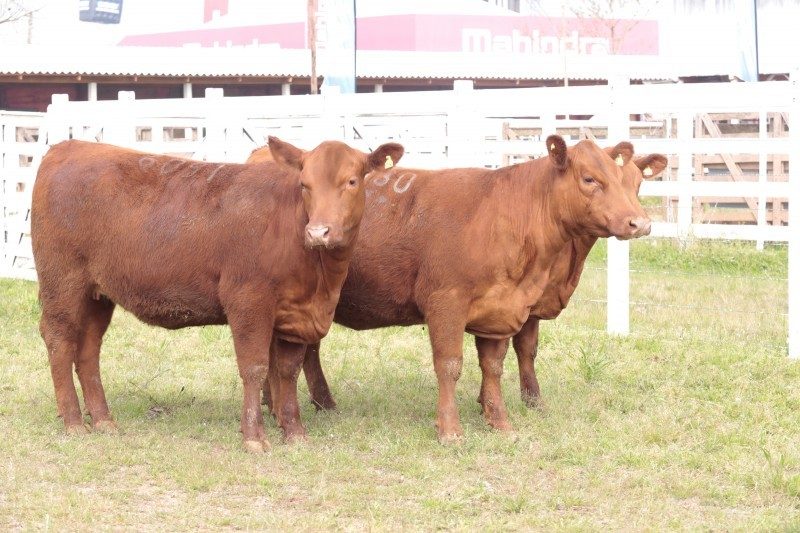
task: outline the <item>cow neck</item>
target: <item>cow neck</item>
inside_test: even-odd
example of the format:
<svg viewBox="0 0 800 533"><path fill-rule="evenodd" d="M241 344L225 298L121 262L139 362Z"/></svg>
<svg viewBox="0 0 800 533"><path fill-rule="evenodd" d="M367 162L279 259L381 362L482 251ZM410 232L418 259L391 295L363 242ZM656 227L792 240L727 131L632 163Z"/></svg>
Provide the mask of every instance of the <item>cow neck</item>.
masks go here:
<svg viewBox="0 0 800 533"><path fill-rule="evenodd" d="M563 202L555 192L555 182L558 178L555 170L547 157L545 157L510 167L513 177L513 195L528 200L522 202L523 208L517 211L523 219L519 221L524 233L525 248L531 258L542 255L553 258L572 238L565 224Z"/></svg>

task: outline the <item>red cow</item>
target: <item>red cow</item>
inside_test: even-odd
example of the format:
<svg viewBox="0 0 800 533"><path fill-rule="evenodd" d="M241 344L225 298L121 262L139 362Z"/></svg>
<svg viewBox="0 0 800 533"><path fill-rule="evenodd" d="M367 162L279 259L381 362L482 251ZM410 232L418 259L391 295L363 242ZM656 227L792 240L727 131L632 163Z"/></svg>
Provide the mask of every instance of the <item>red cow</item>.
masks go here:
<svg viewBox="0 0 800 533"><path fill-rule="evenodd" d="M369 176L365 227L371 228L356 247L334 320L354 330L424 323L428 325L439 389L436 426L442 443L460 438L462 432L454 399L455 385L461 373L464 330L478 336L484 380L482 397L487 422L498 429L510 429L499 386L506 340L520 330L547 286L552 267L566 243L581 236L631 238L649 233L650 222L636 199L625 192L620 167L628 163L634 151L630 143L620 143L608 154L588 140L568 149L560 135L547 137L548 156L502 169L451 169L434 171L396 168ZM321 405L333 405L321 373L313 373L318 346L309 346L305 365L313 398Z"/></svg>
<svg viewBox="0 0 800 533"><path fill-rule="evenodd" d="M399 160L403 150L399 144L386 144L369 156L338 142L326 142L305 155L275 139L269 140L275 154L297 163L298 172L276 163L253 165L205 163L135 151L104 144L70 141L53 146L43 158L33 190L31 237L40 285L39 296L42 308L40 329L48 351L58 410L68 433L86 433L73 380L73 366L77 373L94 430L115 431L98 370L101 341L117 304L147 323L171 329L225 323L231 327L239 372L245 386L241 428L246 449L257 452L267 447L258 393L268 373L271 340L278 391L289 391L302 363L305 343L317 343L328 331L357 236L365 202L364 174L384 165L386 156ZM287 393L280 397L285 433L290 438L302 431L296 398Z"/></svg>

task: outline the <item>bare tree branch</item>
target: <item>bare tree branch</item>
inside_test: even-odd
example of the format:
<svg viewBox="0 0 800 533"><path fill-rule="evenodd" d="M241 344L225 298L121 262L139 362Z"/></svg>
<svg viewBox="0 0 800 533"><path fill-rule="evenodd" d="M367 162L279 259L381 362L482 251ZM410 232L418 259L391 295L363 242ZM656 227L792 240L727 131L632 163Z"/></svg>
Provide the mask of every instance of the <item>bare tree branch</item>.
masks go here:
<svg viewBox="0 0 800 533"><path fill-rule="evenodd" d="M42 6L38 3L28 2L24 0L0 0L0 24L11 23L24 18L39 10Z"/></svg>

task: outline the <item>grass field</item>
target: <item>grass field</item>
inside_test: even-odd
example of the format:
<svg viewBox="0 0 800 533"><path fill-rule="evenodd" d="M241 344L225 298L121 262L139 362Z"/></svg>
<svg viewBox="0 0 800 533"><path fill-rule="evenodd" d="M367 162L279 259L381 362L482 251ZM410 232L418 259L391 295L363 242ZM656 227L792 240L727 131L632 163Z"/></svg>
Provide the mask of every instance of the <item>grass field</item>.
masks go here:
<svg viewBox="0 0 800 533"><path fill-rule="evenodd" d="M65 437L57 417L46 355L37 327L36 284L0 279L0 529L86 530L94 527L145 530L207 529L488 530L676 530L800 530L800 363L786 359L786 249L779 246L758 253L752 245L696 243L684 249L666 241L644 240L632 243L632 335L617 339L604 335L604 246L595 249L572 305L557 321L544 323L537 367L545 402L542 409L528 410L519 398L516 358L507 357L503 384L516 439L495 434L484 425L476 401L480 375L472 339L465 338L465 366L457 393L466 438L460 446L440 447L433 427L436 387L427 337L422 327L355 333L336 326L323 344L323 361L340 410L318 413L311 407L302 378L300 392L309 443L285 446L272 420L267 421L273 452L255 457L242 452L238 431L241 391L228 329L212 327L170 332L144 326L122 311L117 314L106 337L102 365L108 400L122 432L117 436Z"/></svg>

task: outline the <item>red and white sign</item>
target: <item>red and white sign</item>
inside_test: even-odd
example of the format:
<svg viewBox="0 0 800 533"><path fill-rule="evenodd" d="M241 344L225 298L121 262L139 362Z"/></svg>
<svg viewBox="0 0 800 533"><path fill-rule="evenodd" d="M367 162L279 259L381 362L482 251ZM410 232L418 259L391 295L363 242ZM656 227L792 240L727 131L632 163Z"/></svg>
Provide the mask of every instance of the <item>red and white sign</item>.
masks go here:
<svg viewBox="0 0 800 533"><path fill-rule="evenodd" d="M412 51L530 54L606 54L610 53L652 55L658 55L658 22L651 20L610 20L548 17L409 14L358 18L357 23L357 49L362 50ZM125 37L119 44L135 46L275 46L292 49L305 48L305 22L228 27L212 27L193 30L154 34L132 35Z"/></svg>

